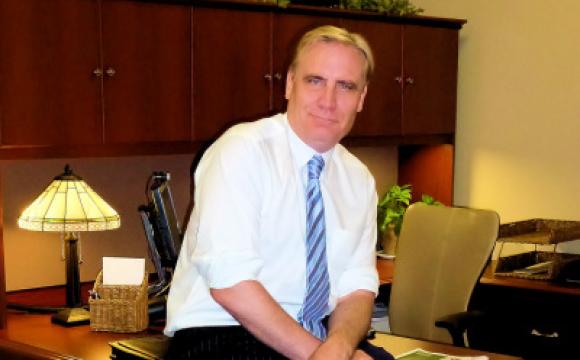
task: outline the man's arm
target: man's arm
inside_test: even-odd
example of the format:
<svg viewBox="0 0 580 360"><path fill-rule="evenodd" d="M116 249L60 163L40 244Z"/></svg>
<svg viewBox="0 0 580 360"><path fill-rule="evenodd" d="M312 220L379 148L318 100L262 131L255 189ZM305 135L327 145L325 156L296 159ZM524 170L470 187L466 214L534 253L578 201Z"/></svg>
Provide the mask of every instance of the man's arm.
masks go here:
<svg viewBox="0 0 580 360"><path fill-rule="evenodd" d="M325 342L316 350L311 359L351 359L355 354L355 350L360 341L365 337L368 331L370 324L374 302L374 293L366 290L358 290L339 299L335 309L330 316L329 323L328 336Z"/></svg>
<svg viewBox="0 0 580 360"><path fill-rule="evenodd" d="M290 359L308 359L320 344L320 341L305 330L290 316L289 316L258 281L248 280L239 283L231 287L222 289L211 289L211 294L215 301L223 307L250 332L257 338Z"/></svg>

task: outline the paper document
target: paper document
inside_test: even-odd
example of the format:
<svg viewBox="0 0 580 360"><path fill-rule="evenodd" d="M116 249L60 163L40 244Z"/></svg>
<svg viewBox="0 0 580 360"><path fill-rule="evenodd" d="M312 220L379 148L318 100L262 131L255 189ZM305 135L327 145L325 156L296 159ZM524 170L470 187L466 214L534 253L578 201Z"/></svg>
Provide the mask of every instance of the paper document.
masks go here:
<svg viewBox="0 0 580 360"><path fill-rule="evenodd" d="M439 353L429 352L422 349L416 349L397 356L396 359L399 360L489 360L488 356L458 356Z"/></svg>
<svg viewBox="0 0 580 360"><path fill-rule="evenodd" d="M112 257L103 257L103 285L140 285L143 281L145 270L145 258L134 258Z"/></svg>

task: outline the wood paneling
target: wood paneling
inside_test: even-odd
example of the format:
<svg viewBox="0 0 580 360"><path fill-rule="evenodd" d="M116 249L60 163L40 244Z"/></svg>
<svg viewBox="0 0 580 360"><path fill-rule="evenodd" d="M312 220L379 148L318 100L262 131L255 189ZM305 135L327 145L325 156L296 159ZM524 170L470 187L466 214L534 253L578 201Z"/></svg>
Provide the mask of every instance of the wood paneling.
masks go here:
<svg viewBox="0 0 580 360"><path fill-rule="evenodd" d="M442 145L422 146L405 146L399 148L399 184L411 184L413 196L412 201L420 201L422 194L427 194L446 205L453 205L453 163L454 149L453 145L447 144Z"/></svg>
<svg viewBox="0 0 580 360"><path fill-rule="evenodd" d="M166 141L191 141L191 30L191 9L184 6L126 1L102 0L102 41L104 104L104 143L136 143Z"/></svg>
<svg viewBox="0 0 580 360"><path fill-rule="evenodd" d="M449 134L455 131L457 79L458 43L458 31L454 29L423 27L425 26L403 25L403 82L404 86L403 97L403 122L402 135L423 134Z"/></svg>
<svg viewBox="0 0 580 360"><path fill-rule="evenodd" d="M195 8L193 26L193 82L194 86L193 103L194 140L203 141L214 138L232 124L242 121L254 120L268 114L270 107L270 81L264 77L271 73L271 14L267 12L238 11L218 8Z"/></svg>
<svg viewBox="0 0 580 360"><path fill-rule="evenodd" d="M100 142L102 129L100 79L93 75L93 70L99 67L99 43L98 2L91 0L25 0L1 0L0 5L0 85L0 141L2 145L39 145L92 144Z"/></svg>

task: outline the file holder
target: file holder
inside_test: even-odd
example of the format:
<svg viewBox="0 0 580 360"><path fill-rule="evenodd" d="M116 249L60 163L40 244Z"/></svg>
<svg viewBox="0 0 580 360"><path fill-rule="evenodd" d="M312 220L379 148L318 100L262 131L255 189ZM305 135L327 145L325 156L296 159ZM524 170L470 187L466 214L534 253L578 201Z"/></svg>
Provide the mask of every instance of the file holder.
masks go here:
<svg viewBox="0 0 580 360"><path fill-rule="evenodd" d="M555 250L559 243L580 239L580 221L575 221L544 219L532 219L503 224L499 227L499 235L497 240L500 246L497 264L494 270L494 275L540 280L553 280L557 278L563 266L580 258L579 254L560 253ZM502 251L505 243L515 243L533 245L535 250L513 255L503 256ZM538 251L538 246L551 247L551 251Z"/></svg>
<svg viewBox="0 0 580 360"><path fill-rule="evenodd" d="M102 280L102 270L98 275L94 285L92 295L89 299L90 313L90 330L97 331L121 332L123 333L138 332L147 328L149 320L148 317L148 275L146 272L141 285L103 285Z"/></svg>

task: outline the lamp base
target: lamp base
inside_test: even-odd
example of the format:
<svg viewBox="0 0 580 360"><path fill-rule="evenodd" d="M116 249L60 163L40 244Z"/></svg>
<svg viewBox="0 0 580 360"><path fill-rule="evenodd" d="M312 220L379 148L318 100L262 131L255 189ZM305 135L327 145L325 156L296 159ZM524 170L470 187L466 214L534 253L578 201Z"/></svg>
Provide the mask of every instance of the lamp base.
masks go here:
<svg viewBox="0 0 580 360"><path fill-rule="evenodd" d="M57 324L69 327L71 326L86 325L90 323L90 312L82 308L66 308L53 315L50 322Z"/></svg>

